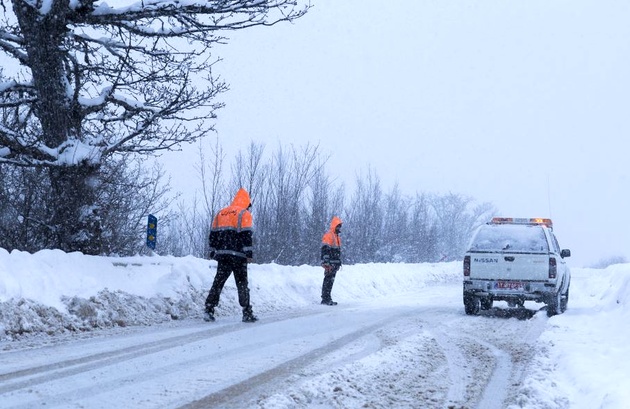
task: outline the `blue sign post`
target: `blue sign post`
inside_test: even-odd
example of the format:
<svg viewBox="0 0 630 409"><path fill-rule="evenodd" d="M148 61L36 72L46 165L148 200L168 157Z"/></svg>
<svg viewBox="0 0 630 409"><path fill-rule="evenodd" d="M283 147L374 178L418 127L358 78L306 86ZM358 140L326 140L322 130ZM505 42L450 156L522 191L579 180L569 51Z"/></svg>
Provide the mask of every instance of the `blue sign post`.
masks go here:
<svg viewBox="0 0 630 409"><path fill-rule="evenodd" d="M151 250L155 250L156 245L157 225L157 218L150 214L148 217L146 246L147 245Z"/></svg>

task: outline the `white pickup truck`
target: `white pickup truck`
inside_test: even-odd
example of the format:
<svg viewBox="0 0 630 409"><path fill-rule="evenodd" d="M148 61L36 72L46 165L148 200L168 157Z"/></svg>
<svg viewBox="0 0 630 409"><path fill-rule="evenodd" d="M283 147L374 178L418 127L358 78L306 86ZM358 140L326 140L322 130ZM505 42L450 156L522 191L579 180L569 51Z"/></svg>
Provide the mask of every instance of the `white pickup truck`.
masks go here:
<svg viewBox="0 0 630 409"><path fill-rule="evenodd" d="M523 307L526 300L547 304L548 316L560 314L566 310L568 304L571 275L564 259L571 256L570 250L560 248L554 234L551 220L539 218L514 218L496 217L490 222L479 227L474 234L464 258L463 267L463 301L466 315L477 315L481 309L491 309L495 300L507 301L510 307Z"/></svg>

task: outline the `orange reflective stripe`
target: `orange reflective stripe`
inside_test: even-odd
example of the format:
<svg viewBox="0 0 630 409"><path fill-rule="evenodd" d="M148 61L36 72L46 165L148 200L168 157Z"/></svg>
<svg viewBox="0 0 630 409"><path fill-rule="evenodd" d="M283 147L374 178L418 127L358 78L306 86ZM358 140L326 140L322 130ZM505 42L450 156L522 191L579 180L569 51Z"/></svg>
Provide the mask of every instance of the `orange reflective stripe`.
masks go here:
<svg viewBox="0 0 630 409"><path fill-rule="evenodd" d="M252 228L252 217L250 212L245 209L243 209L239 212L238 217L237 225L236 227L238 231L250 229Z"/></svg>
<svg viewBox="0 0 630 409"><path fill-rule="evenodd" d="M242 214L241 223L241 228L244 229L251 229L253 225L253 220L251 212L246 209L245 209Z"/></svg>

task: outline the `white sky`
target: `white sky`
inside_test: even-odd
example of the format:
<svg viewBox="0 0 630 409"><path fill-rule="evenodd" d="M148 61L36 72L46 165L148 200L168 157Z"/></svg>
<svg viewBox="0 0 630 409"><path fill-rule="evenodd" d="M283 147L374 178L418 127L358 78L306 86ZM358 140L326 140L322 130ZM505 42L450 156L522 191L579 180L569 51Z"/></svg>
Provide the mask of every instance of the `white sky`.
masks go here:
<svg viewBox="0 0 630 409"><path fill-rule="evenodd" d="M234 279L228 280L222 294L215 324L201 321L203 296L212 283L215 262L190 257L96 257L47 249L34 254L0 249L0 372L5 374L29 368L55 367L61 382L33 383L7 377L0 391L0 401L11 407L63 406L104 407L179 407L187 397L227 387L240 379L275 369L297 351L301 354L334 342L352 329L369 327L392 311L414 311L425 324L405 330L391 348L405 349L406 342L422 341L412 334L443 338L445 328L451 330L449 338L479 342L468 332L494 322L495 332L531 336L532 359L519 383L513 385L520 399L518 408L626 409L630 398L629 354L630 264L619 264L603 270L573 268L568 311L550 319L542 309L526 322L514 318L464 315L461 293L461 262L429 264L369 264L342 267L331 293L339 305L331 308L319 305L323 269L309 266L250 265L249 272L252 306L261 320L255 324L241 324ZM349 347L340 350L344 357L306 377L304 370L293 376L294 383L281 382L281 392L257 401L256 408L301 408L294 399L325 396L324 408L339 405L340 395L353 394L354 389L343 386L344 394L332 393L342 380L351 379L359 397L367 393L376 407L388 407L387 396L397 391L385 380L387 375L418 371L418 362L406 356L357 353ZM179 329L200 341L198 345L185 343L181 348L154 349L161 328L135 329L136 338L101 335L93 341L51 350L54 342L37 334L25 342L33 352L24 360L11 353L15 346L4 337L6 328L19 326L29 331L58 333L64 323L41 316L44 305L68 314L61 297L95 298L99 320L124 320L147 324L163 322L166 309L162 301L168 297L173 308L191 312L192 318L181 320ZM110 360L104 351L130 352L145 344L156 354L125 354L125 360ZM68 360L86 368L98 351L105 364L77 370L74 377L68 377ZM446 327L432 328L430 318L443 313ZM25 370L22 377L36 380L44 377ZM536 312L542 305L527 301L525 307ZM98 294L105 289L126 294L119 296ZM375 365L372 383L365 369ZM495 302L496 309L507 309L506 302ZM175 323L171 333L162 325L163 333L175 337ZM234 333L225 329L236 325L244 328ZM20 391L10 392L13 384L22 383ZM468 373L463 368L461 373L449 373L450 377ZM187 370L173 373L175 368L184 366ZM360 404L340 404L344 407L356 407ZM461 351L455 348L454 363ZM502 396L497 388L491 397ZM459 319L467 325L453 326ZM210 356L217 365L207 365ZM95 345L108 346L101 352ZM77 342L86 336L77 333ZM34 301L41 306L34 312ZM86 354L87 363L79 358Z"/></svg>
<svg viewBox="0 0 630 409"><path fill-rule="evenodd" d="M391 4L358 0L314 0L312 10L297 22L233 33L229 44L214 50L224 61L216 68L232 89L220 98L228 105L218 112L217 130L229 160L252 140L266 144L268 150L293 143L299 146L319 143L323 152L331 154L328 171L351 188L356 175L372 166L388 191L396 180L403 192L456 193L470 196L480 202L491 202L507 217L553 217L560 244L574 252L569 263L575 266L587 265L609 256L630 256L630 214L627 209L630 174L627 164L629 149L628 101L630 93L630 4L626 1L484 1L401 0ZM178 160L177 167L188 181L190 173Z"/></svg>

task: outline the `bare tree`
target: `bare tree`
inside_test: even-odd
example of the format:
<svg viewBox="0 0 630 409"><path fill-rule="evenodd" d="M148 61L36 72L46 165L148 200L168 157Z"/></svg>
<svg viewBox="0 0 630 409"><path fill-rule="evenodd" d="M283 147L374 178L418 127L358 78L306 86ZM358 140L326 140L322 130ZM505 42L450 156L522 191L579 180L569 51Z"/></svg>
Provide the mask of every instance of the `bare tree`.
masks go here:
<svg viewBox="0 0 630 409"><path fill-rule="evenodd" d="M435 262L439 260L438 247L437 223L433 214L429 199L427 194L417 194L411 207L410 224L409 228L411 237L410 240L414 250L410 255L409 262Z"/></svg>
<svg viewBox="0 0 630 409"><path fill-rule="evenodd" d="M326 174L323 167L318 167L315 171L309 187L309 192L303 213L305 214L303 237L304 243L304 253L302 258L302 262L307 264L316 265L320 263L320 259L321 237L328 228L333 215L342 216L343 207L334 207L333 199L337 191L335 189L332 181Z"/></svg>
<svg viewBox="0 0 630 409"><path fill-rule="evenodd" d="M51 216L38 222L47 228L54 246L66 250L96 251L85 243L93 243L99 229L91 230L87 226L97 226L99 209L95 207L103 175L101 167L107 158L118 153L150 154L160 150L173 149L183 142L194 142L212 130L216 110L222 106L216 97L228 88L221 79L212 75L212 66L218 60L211 57L209 50L214 44L225 42L220 32L295 20L306 13L311 4L298 5L298 0L243 0L191 2L148 0L126 7L115 8L92 0L12 0L0 1L4 16L0 23L0 49L18 68L13 76L0 84L0 163L46 169L51 191L49 203Z"/></svg>
<svg viewBox="0 0 630 409"><path fill-rule="evenodd" d="M168 208L170 204L168 182L164 180L164 171L157 165L150 169L128 156L110 158L101 165L101 172L103 177L96 190L95 203L90 220L99 222L96 226L81 226L84 230L101 231L84 242L83 250L87 253L130 255L141 251L144 245L145 220L148 213L161 213L161 222L167 222L169 217ZM0 209L0 247L34 252L44 248L54 247L54 238L46 234L49 230L47 226L42 224L42 220L48 220L54 210L50 208L48 201L51 191L50 186L45 183L45 170L38 168L23 168L0 165Z"/></svg>
<svg viewBox="0 0 630 409"><path fill-rule="evenodd" d="M263 163L263 157L265 149L265 145L251 141L246 152L239 151L232 167L232 178L231 189L232 195L240 188L245 188L250 195L252 202L257 202L260 196L264 194L263 189L267 174L270 166Z"/></svg>
<svg viewBox="0 0 630 409"><path fill-rule="evenodd" d="M287 152L280 147L274 153L265 184L265 199L262 204L254 205L255 219L256 248L260 250L260 256L266 261L271 261L286 264L297 264L302 260L305 253L303 247L305 240L303 234L305 216L303 213L307 190L318 168L323 165L319 157L319 146L307 144L299 150L293 147Z"/></svg>
<svg viewBox="0 0 630 409"><path fill-rule="evenodd" d="M178 256L182 256L191 254L198 257L202 257L207 254L208 239L207 233L209 229L207 225L208 219L200 210L200 198L195 194L190 204L182 200L178 203L176 215L169 223L160 222L161 227L159 247L159 252Z"/></svg>
<svg viewBox="0 0 630 409"><path fill-rule="evenodd" d="M381 248L378 252L376 261L381 262L397 262L406 261L414 250L411 244L411 238L408 220L409 216L409 200L403 196L397 184L395 184L390 193L386 195L384 200L383 231L382 233L383 241Z"/></svg>
<svg viewBox="0 0 630 409"><path fill-rule="evenodd" d="M93 248L85 253L119 254L124 255L138 254L143 251L146 241L146 219L149 213L159 215L160 223L166 224L172 216L169 209L172 203L178 196L172 197L170 193L169 182L162 167L156 163L149 169L136 158L127 155L114 161L110 158L101 167L101 171L104 177L97 191L94 218L89 220L99 220L98 226L85 226L84 231L102 230L102 234L93 235L100 241L87 243Z"/></svg>
<svg viewBox="0 0 630 409"><path fill-rule="evenodd" d="M452 193L440 196L435 196L432 200L432 206L435 212L438 227L441 256L441 260L448 261L460 259L465 251L466 246L471 237L472 230L488 219L496 211L492 205L488 203L484 203L479 205L474 205L473 199L469 197Z"/></svg>
<svg viewBox="0 0 630 409"><path fill-rule="evenodd" d="M47 220L50 214L50 209L43 203L49 194L49 187L38 182L43 175L42 169L17 168L0 164L0 210L0 247L9 250L17 249L34 252L49 245L46 235L40 233L47 230L47 226L42 225L42 221Z"/></svg>
<svg viewBox="0 0 630 409"><path fill-rule="evenodd" d="M374 261L377 253L380 249L383 242L382 233L384 219L383 200L380 179L370 167L366 175L357 175L356 186L350 202L350 207L346 209L346 216L347 222L343 224L350 227L344 230L344 251L350 264Z"/></svg>
<svg viewBox="0 0 630 409"><path fill-rule="evenodd" d="M217 136L214 146L211 147L211 156L207 161L201 145L199 147L199 162L197 169L201 178L202 188L202 192L204 200L204 211L198 222L201 226L201 248L196 247L192 250L192 254L202 257L207 256L209 243L208 239L213 218L227 194L223 185L223 165L225 158L225 154Z"/></svg>

